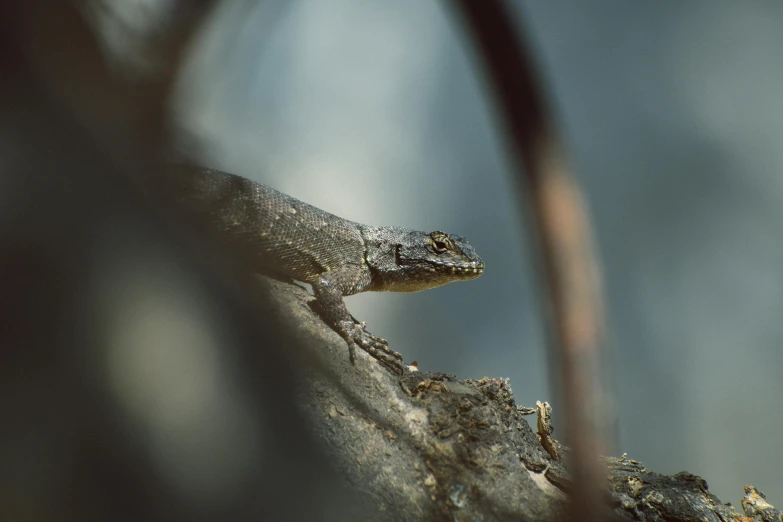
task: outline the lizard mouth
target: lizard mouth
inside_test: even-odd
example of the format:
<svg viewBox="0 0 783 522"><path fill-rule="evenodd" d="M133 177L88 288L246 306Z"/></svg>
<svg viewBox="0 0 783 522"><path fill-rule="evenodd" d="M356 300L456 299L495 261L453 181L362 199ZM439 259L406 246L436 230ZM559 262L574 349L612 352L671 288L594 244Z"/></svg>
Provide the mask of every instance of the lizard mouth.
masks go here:
<svg viewBox="0 0 783 522"><path fill-rule="evenodd" d="M406 267L402 266L400 272L394 272L399 278L387 281L388 286L382 290L401 292L415 292L445 285L454 282L471 280L477 278L483 273L485 264L479 259L472 261L436 261L430 260L414 264L409 264L406 276Z"/></svg>
<svg viewBox="0 0 783 522"><path fill-rule="evenodd" d="M458 264L452 263L440 263L436 265L436 270L438 271L455 275L464 279L472 279L478 277L483 273L485 266L482 261L474 261L470 263L462 263Z"/></svg>

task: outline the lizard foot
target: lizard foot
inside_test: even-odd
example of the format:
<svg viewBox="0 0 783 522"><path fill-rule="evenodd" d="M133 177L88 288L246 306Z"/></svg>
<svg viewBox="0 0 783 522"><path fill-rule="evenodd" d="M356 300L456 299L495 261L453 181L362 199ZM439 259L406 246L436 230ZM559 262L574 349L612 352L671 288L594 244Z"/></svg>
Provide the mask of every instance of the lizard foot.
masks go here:
<svg viewBox="0 0 783 522"><path fill-rule="evenodd" d="M356 323L349 321L341 321L338 325L338 330L348 344L351 363L354 363L355 346L358 346L382 364L394 372L400 374L404 373L403 357L398 353L390 349L386 340L376 336L365 330L365 323Z"/></svg>

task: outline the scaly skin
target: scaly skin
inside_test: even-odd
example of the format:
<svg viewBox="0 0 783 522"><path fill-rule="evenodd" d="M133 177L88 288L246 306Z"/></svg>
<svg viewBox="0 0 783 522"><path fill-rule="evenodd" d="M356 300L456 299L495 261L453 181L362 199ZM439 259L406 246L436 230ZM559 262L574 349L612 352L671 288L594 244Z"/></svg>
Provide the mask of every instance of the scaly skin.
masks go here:
<svg viewBox="0 0 783 522"><path fill-rule="evenodd" d="M286 277L311 284L323 318L347 341L352 360L357 345L392 370L401 373L404 369L401 356L388 348L388 342L367 332L364 323L356 322L346 308L343 297L366 291L414 292L478 277L484 271L484 264L471 245L462 237L437 231L426 233L397 227L373 227L345 220L273 189L232 174L208 169L188 169L177 173L178 188L186 204L207 218L224 238L248 253L253 268L259 272Z"/></svg>

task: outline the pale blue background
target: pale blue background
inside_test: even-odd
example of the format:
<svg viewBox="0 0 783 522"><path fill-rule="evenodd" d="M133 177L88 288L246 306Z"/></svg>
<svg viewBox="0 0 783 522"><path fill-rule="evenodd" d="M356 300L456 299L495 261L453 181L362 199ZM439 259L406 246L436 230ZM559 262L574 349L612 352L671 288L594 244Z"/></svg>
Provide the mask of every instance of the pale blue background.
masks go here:
<svg viewBox="0 0 783 522"><path fill-rule="evenodd" d="M513 7L524 13L559 110L570 157L582 179L593 214L606 281L614 350L620 438L618 450L660 472L688 471L703 476L721 499L738 505L744 483L755 483L774 503L783 504L783 133L783 3L768 2L688 1L520 2ZM177 115L183 128L201 141L197 151L203 163L257 179L346 218L367 223L456 232L469 238L487 263L481 279L419 294L365 294L348 299L349 309L409 359L417 359L423 368L456 373L459 377L508 376L520 404L551 399L526 237L510 187L507 158L464 38L446 4L427 0L277 0L258 3L225 2L206 29L182 80Z"/></svg>

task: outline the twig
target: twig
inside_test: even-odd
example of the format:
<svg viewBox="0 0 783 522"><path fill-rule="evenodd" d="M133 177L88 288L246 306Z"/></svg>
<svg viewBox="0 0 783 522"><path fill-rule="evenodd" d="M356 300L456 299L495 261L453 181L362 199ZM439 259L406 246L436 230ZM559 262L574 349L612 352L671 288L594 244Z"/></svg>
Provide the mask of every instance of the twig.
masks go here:
<svg viewBox="0 0 783 522"><path fill-rule="evenodd" d="M529 206L545 282L543 295L550 324L552 349L556 355L559 384L565 404L568 439L573 448L576 490L572 518L582 520L597 520L598 488L605 483L604 474L596 459L602 448L600 437L605 435L603 416L607 409L608 394L603 392L607 380L598 377L608 369L602 359L604 321L600 279L592 248L592 236L580 191L562 156L553 118L527 45L522 40L502 2L498 0L454 0L472 35L479 58L483 63L499 117L505 125L510 149L518 167L515 176L519 196Z"/></svg>

